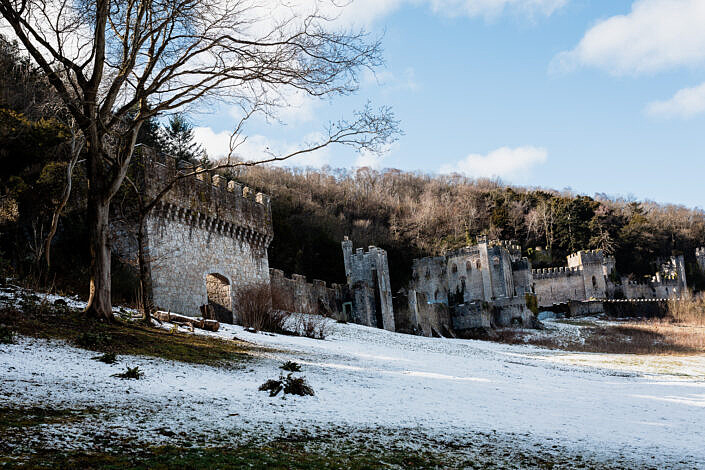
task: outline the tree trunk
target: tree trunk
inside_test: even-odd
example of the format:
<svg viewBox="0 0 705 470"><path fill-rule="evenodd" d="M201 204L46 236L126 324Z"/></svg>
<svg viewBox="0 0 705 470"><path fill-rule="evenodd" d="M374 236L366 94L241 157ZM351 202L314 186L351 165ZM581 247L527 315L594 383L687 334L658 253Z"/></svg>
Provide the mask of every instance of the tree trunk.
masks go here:
<svg viewBox="0 0 705 470"><path fill-rule="evenodd" d="M108 238L109 234L109 211L110 203L105 201L101 194L94 191L89 190L88 201L88 215L89 245L91 262L90 267L90 295L86 309L86 312L90 315L110 321L114 320L111 303L111 255Z"/></svg>
<svg viewBox="0 0 705 470"><path fill-rule="evenodd" d="M139 268L140 290L140 296L142 303L144 318L144 322L151 323L151 315L154 309L152 293L151 277L145 251L145 229L144 231L145 216L141 214L139 218L137 238L138 244L138 260Z"/></svg>

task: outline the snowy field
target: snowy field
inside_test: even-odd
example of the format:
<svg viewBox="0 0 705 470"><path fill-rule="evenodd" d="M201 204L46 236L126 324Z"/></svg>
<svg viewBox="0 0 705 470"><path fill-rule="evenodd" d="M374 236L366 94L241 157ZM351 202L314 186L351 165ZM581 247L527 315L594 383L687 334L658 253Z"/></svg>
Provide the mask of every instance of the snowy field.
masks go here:
<svg viewBox="0 0 705 470"><path fill-rule="evenodd" d="M360 433L391 430L411 441L480 439L482 435L496 436L517 446L574 453L629 467L705 468L705 356L645 356L572 353L478 341L416 337L350 324L332 323L326 340L248 332L237 326L225 325L216 333L204 333L230 339L234 337L272 349L239 366L228 368L188 364L145 357L119 356L120 365L109 365L91 360L95 354L58 341L21 337L17 344L0 345L0 404L80 409L91 407L102 412L77 424L45 425L34 444L70 449L90 446L99 439L125 435L151 443L167 442L174 436L208 443L214 439L233 441L255 435L283 435L302 431L313 433L334 429ZM286 360L297 361L316 396L271 397L257 388L268 379L279 377L279 365ZM127 366L139 365L146 375L135 382L110 377Z"/></svg>

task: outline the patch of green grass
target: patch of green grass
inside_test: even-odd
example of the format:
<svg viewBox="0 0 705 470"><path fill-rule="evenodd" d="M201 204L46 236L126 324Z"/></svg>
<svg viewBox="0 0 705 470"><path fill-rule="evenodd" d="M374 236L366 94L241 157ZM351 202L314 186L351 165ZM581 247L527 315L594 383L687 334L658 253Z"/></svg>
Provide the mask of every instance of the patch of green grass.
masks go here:
<svg viewBox="0 0 705 470"><path fill-rule="evenodd" d="M13 344L15 341L15 337L14 339L15 334L11 329L3 325L0 325L0 344Z"/></svg>
<svg viewBox="0 0 705 470"><path fill-rule="evenodd" d="M192 448L167 446L163 447L153 447L138 453L79 452L57 453L43 452L29 455L27 460L16 462L14 468L28 469L61 468L89 468L98 470L127 469L162 469L183 468L236 469L246 468L255 469L333 469L424 468L446 468L448 463L441 455L428 452L408 450L372 451L362 448L343 451L333 451L321 449L311 449L303 443L274 442L263 445L244 445L236 447Z"/></svg>
<svg viewBox="0 0 705 470"><path fill-rule="evenodd" d="M93 412L92 409L81 410L59 409L36 407L16 407L0 406L0 435L4 435L4 431L8 428L28 427L47 424L63 423L80 419L88 412Z"/></svg>
<svg viewBox="0 0 705 470"><path fill-rule="evenodd" d="M65 306L39 302L29 297L23 300L20 307L6 307L0 309L0 324L4 324L20 335L51 339L61 339L83 348L104 353L112 353L124 355L144 355L185 362L223 366L246 361L267 350L243 341L222 339L186 333L172 332L146 325L140 322L133 322L116 319L112 324L86 316L83 312L71 309Z"/></svg>

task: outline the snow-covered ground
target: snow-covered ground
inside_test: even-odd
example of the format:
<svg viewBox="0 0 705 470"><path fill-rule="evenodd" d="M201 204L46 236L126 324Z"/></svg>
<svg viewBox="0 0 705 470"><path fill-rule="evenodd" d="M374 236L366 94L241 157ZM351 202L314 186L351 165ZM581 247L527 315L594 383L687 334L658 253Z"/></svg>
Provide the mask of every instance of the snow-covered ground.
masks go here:
<svg viewBox="0 0 705 470"><path fill-rule="evenodd" d="M15 345L0 345L0 404L80 409L93 406L102 412L75 425L49 426L35 438L60 447L84 446L100 434L135 436L153 442L165 441L172 432L198 441L259 433L263 435L330 428L359 430L379 428L409 430L409 434L449 440L482 432L510 436L521 446L556 444L579 454L608 459L620 456L631 464L705 469L705 356L669 357L572 353L478 341L416 337L350 324L332 323L326 340L248 332L237 326L225 325L216 333L201 332L227 339L235 337L272 349L237 368L223 368L181 363L152 358L119 356L120 364L111 366L90 359L96 354L60 342L23 337ZM312 397L282 396L271 398L257 387L266 380L280 376L279 364L290 359L302 364L302 372L317 394ZM110 377L127 366L139 365L146 377L136 382Z"/></svg>

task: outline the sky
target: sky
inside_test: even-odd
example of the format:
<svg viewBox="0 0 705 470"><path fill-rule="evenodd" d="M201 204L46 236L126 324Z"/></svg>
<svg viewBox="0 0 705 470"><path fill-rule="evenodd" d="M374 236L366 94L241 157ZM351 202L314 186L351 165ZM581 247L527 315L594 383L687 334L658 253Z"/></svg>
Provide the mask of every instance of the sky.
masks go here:
<svg viewBox="0 0 705 470"><path fill-rule="evenodd" d="M345 147L333 147L286 162L289 166L394 168L437 174L457 172L474 178L497 177L506 183L620 197L705 208L705 0L354 0L340 13L340 27L362 27L382 38L386 64L372 73L362 73L357 94L324 101L285 91L290 106L281 110L278 120L252 119L244 130L248 141L238 149L243 158L257 160L265 148L284 152L314 139L329 121L349 117L369 100L374 106L387 105L393 108L404 134L382 156L359 154ZM216 106L190 116L199 139L212 157L224 154L237 119L235 110Z"/></svg>

